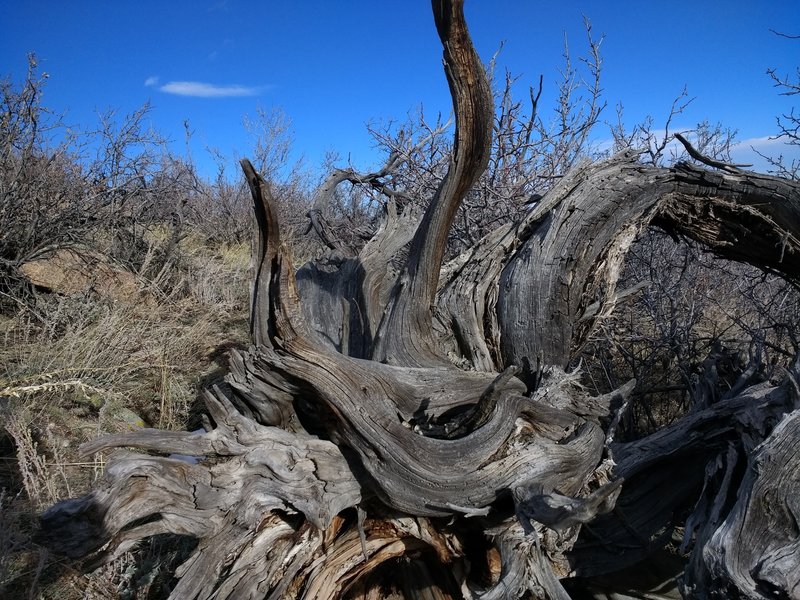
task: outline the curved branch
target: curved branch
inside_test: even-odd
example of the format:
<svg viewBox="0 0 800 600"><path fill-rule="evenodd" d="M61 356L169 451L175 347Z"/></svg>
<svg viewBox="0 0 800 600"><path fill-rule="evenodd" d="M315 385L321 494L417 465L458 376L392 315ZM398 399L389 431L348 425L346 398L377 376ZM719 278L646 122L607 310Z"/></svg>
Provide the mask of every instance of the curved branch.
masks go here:
<svg viewBox="0 0 800 600"><path fill-rule="evenodd" d="M253 257L255 276L251 296L251 316L250 320L251 336L254 342L271 348L271 339L276 334L275 325L270 313L270 275L278 270L276 262L278 258L280 242L277 220L271 208L272 197L267 182L257 173L249 160L243 159L240 163L251 191L254 204L255 226Z"/></svg>
<svg viewBox="0 0 800 600"><path fill-rule="evenodd" d="M444 50L444 64L456 114L456 129L454 151L447 174L426 212L413 240L407 264L396 289L394 301L388 308L380 329L373 358L388 363L416 366L446 363L434 340L432 332L432 311L449 229L463 198L488 164L491 147L493 112L492 93L481 61L472 44L463 14L463 0L434 0L433 7L435 21Z"/></svg>
<svg viewBox="0 0 800 600"><path fill-rule="evenodd" d="M538 358L542 364L566 367L573 354L598 321L613 308L616 284L626 252L638 234L650 221L659 204L672 188L668 172L642 165L636 161L637 154L625 152L599 163L581 166L568 174L544 196L539 204L510 234L524 241L507 261L499 277L499 290L496 308L501 337L502 360L504 364L522 364L525 357ZM599 303L593 317L582 320L593 303Z"/></svg>
<svg viewBox="0 0 800 600"><path fill-rule="evenodd" d="M335 169L328 175L319 188L313 207L308 211L309 223L308 231L313 229L329 249L343 253L349 257L353 255L355 249L345 246L343 242L334 236L324 216L324 211L332 204L335 191L340 184L346 181L356 185L366 185L385 196L390 200L402 205L410 202L411 198L404 193L393 188L386 181L386 177L392 174L412 156L417 151L421 149L433 139L445 131L450 126L451 120L442 126L429 130L429 134L421 138L412 146L405 149L393 148L383 166L376 171L366 173L357 171L353 168Z"/></svg>
<svg viewBox="0 0 800 600"><path fill-rule="evenodd" d="M679 133L675 133L674 136L685 148L689 155L696 160L706 165L724 170L728 172L737 173L739 172L739 167L750 167L754 165L750 164L739 164L729 163L710 158L702 154L692 146L690 142L683 136Z"/></svg>
<svg viewBox="0 0 800 600"><path fill-rule="evenodd" d="M664 200L654 221L656 225L698 241L720 256L778 273L794 285L800 288L800 182L749 172L730 173L709 171L687 163L680 163L671 170L677 192Z"/></svg>
<svg viewBox="0 0 800 600"><path fill-rule="evenodd" d="M504 246L516 251L506 261L500 276L496 313L499 324L503 364L522 364L525 357L541 357L544 364L566 366L598 322L610 312L621 295L616 293L616 285L627 250L641 230L652 224L697 240L719 255L781 274L790 283L800 286L800 183L748 172L735 173L711 171L685 163L663 169L637 163L635 153L626 152L596 164L580 167L566 176L516 228L507 232ZM474 319L463 321L475 328L487 320L478 314Z"/></svg>
<svg viewBox="0 0 800 600"><path fill-rule="evenodd" d="M513 377L519 373L520 369L515 366L511 366L506 369L492 381L483 393L477 403L464 412L449 420L436 420L432 423L421 428L425 435L440 439L457 439L465 436L480 428L490 420L498 402L509 392L508 387Z"/></svg>

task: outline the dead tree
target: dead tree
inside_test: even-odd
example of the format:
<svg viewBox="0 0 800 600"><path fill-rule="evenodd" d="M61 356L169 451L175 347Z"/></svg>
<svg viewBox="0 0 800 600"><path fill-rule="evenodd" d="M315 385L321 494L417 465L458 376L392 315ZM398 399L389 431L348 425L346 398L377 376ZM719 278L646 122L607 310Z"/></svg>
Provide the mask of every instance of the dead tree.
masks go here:
<svg viewBox="0 0 800 600"><path fill-rule="evenodd" d="M708 170L682 163L667 169L643 165L633 151L578 166L562 178L521 220L494 231L457 260L442 267L447 235L460 202L486 166L492 133L492 94L465 25L461 0L432 1L456 116L456 137L447 175L422 217L389 199L379 230L357 254L334 247L330 258L295 270L281 240L269 187L246 160L242 165L254 199L256 228L250 350L231 353L230 394L216 388L205 393L211 424L203 434L146 430L96 439L82 449L87 454L115 448L102 481L90 495L56 505L41 516L42 538L64 554L87 558L87 567L112 559L146 537L166 532L197 538L197 547L178 571L173 598L570 598L565 586L580 579L588 585L645 561L683 532L687 563L679 569L682 592L693 597L799 597L800 545L797 528L800 461L800 358L782 382L743 386L648 437L633 442L615 442L615 429L634 382L606 396L590 397L567 367L595 326L615 306L617 278L628 246L650 224L693 238L721 256L755 264L800 285L800 184L736 169ZM196 464L173 458L172 454L202 457Z"/></svg>

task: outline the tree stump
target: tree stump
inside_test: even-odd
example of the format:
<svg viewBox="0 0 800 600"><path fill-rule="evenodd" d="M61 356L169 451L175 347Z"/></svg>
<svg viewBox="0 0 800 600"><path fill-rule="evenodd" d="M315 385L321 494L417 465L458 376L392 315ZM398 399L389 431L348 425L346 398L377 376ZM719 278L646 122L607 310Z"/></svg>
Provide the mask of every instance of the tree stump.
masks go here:
<svg viewBox="0 0 800 600"><path fill-rule="evenodd" d="M252 348L231 354L230 394L215 388L204 393L213 427L201 434L147 430L101 438L82 447L85 454L119 447L111 456L103 480L89 495L57 504L41 516L42 540L70 557L87 557L87 568L115 558L143 538L162 533L192 536L199 544L177 573L176 599L209 598L569 598L564 581L607 576L639 563L665 546L680 527L690 556L680 584L691 597L800 597L798 418L800 359L782 383L747 387L639 441L614 442L617 417L633 388L633 381L607 396L591 397L567 368L591 332L617 301L616 284L627 249L640 232L652 224L697 240L718 254L777 272L796 285L800 283L800 187L797 183L735 169L711 170L681 163L671 169L644 166L633 151L579 166L560 180L520 221L497 229L443 272L446 238L460 203L487 164L492 132L492 93L466 27L461 0L434 0L433 7L456 116L456 139L446 178L422 217L388 202L381 226L362 250L295 269L282 243L269 186L246 160L241 162L254 199L256 230L251 320ZM170 457L173 453L201 457L195 465Z"/></svg>

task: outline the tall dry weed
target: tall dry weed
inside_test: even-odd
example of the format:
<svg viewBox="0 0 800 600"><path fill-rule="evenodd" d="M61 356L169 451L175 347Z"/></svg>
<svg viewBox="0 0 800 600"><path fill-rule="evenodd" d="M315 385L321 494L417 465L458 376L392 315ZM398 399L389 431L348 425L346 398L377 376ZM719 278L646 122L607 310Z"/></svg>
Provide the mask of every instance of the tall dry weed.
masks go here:
<svg viewBox="0 0 800 600"><path fill-rule="evenodd" d="M49 581L44 594L65 598L143 597L165 583L162 578L173 570L163 567L175 553L168 542L131 553L124 564L83 575L33 543L37 511L59 500L84 493L103 470L103 456L86 458L76 454L78 445L98 435L144 426L172 429L185 428L204 381L223 368L225 348L246 343L247 327L249 244L206 245L199 236L186 236L174 251L174 259L155 281L141 280L141 292L128 303L86 294L68 297L43 294L0 320L0 441L4 441L3 465L10 474L0 478L0 490L6 486L0 509L0 590L36 597L42 570Z"/></svg>

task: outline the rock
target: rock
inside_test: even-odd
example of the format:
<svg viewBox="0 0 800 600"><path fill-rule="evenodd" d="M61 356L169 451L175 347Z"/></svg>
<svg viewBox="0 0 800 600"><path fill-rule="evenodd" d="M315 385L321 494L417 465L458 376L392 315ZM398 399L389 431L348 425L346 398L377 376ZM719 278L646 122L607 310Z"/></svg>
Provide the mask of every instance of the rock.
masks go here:
<svg viewBox="0 0 800 600"><path fill-rule="evenodd" d="M69 249L60 249L50 256L30 261L21 265L20 270L30 283L54 292L71 296L91 291L102 297L118 301L140 300L140 291L135 275L109 263L108 259L94 252Z"/></svg>

